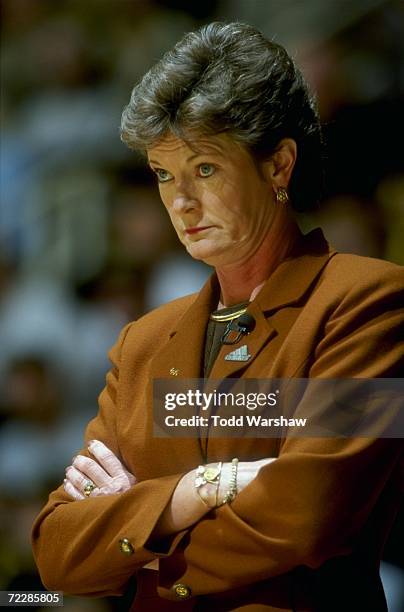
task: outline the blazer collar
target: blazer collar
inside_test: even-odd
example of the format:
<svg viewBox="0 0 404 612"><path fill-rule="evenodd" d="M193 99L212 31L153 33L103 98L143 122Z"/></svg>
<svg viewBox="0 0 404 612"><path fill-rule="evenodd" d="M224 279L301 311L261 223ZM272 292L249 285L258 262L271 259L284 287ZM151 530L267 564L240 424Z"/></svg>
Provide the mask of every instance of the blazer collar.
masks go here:
<svg viewBox="0 0 404 612"><path fill-rule="evenodd" d="M329 246L320 228L316 228L306 235L302 235L298 241L292 255L281 263L276 269L251 304L263 312L274 310L298 301L310 287L313 282L332 256L337 252Z"/></svg>
<svg viewBox="0 0 404 612"><path fill-rule="evenodd" d="M254 318L257 324L255 329L248 337L252 353L256 354L275 332L269 323L266 315L270 312L299 301L335 252L329 246L320 228L317 228L305 236L300 237L291 256L280 264L248 307L248 311ZM197 295L195 300L169 332L169 339L153 360L151 373L153 378L163 378L176 375L181 378L197 378L201 376L206 328L210 313L217 307L220 291L217 277L214 272ZM221 361L220 376L230 376L246 365L245 362ZM221 353L231 351L231 347L222 347ZM213 378L218 373L215 366L211 374Z"/></svg>
<svg viewBox="0 0 404 612"><path fill-rule="evenodd" d="M210 375L211 380L237 376L238 372L253 362L263 346L270 342L282 342L282 333L277 339L278 331L272 326L270 312L298 301L310 287L335 252L330 250L320 229L316 229L300 239L295 254L278 267L249 306L248 310L256 321L256 327L247 337L235 346L222 346ZM150 365L150 380L174 377L178 379L200 378L202 373L206 328L210 314L217 306L220 292L217 278L214 273L208 280L193 302L166 337L162 337L162 346ZM195 453L196 461L207 461L209 435L208 431L195 432L195 437L188 440L182 440L178 446L178 450ZM246 343L251 357L247 362L225 360L226 354ZM220 440L220 457L227 453L231 457L232 447L229 440Z"/></svg>

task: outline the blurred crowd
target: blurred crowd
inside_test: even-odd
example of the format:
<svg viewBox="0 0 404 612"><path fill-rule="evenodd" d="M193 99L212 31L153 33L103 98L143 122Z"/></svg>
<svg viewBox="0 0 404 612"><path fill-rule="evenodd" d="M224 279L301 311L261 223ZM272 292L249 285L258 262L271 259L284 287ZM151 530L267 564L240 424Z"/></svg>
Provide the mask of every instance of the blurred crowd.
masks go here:
<svg viewBox="0 0 404 612"><path fill-rule="evenodd" d="M215 19L248 21L289 49L317 94L326 140L324 157L325 181L323 200L317 212L298 219L304 232L320 224L331 242L340 250L404 263L404 191L402 98L404 86L404 8L400 0L206 0L202 3L170 0L2 0L1 79L0 330L0 590L42 588L33 564L28 536L33 519L49 493L64 478L64 469L81 445L84 426L95 413L108 365L107 354L123 324L166 301L200 289L211 269L190 259L182 250L159 200L156 185L141 156L128 151L119 139L120 116L135 82L185 32ZM399 588L404 559L397 543L404 533L399 519L385 551L384 577L392 612L404 611L403 591ZM94 601L70 597L65 607L72 610L124 610L127 601L110 598Z"/></svg>

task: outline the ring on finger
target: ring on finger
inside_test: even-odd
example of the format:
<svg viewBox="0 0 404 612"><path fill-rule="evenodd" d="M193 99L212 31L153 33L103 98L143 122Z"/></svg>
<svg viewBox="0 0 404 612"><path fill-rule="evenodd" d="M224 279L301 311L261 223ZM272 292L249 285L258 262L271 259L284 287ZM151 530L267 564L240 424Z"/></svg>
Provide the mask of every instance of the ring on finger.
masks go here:
<svg viewBox="0 0 404 612"><path fill-rule="evenodd" d="M83 492L86 497L89 497L96 487L96 486L93 481L89 480L87 480L83 489Z"/></svg>

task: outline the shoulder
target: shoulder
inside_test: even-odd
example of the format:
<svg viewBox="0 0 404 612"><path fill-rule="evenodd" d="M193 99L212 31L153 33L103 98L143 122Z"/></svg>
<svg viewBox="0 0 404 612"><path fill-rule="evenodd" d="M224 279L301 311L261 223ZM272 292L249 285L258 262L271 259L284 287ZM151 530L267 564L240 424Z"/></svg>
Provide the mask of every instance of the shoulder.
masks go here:
<svg viewBox="0 0 404 612"><path fill-rule="evenodd" d="M172 330L197 298L198 293L194 293L176 299L158 307L147 313L138 319L127 324L122 330L114 348L120 352L122 351L131 353L135 350L145 355L154 349L156 343L160 346L163 341L167 340Z"/></svg>
<svg viewBox="0 0 404 612"><path fill-rule="evenodd" d="M404 276L402 267L388 262L372 258L345 254L335 254L329 261L317 286L311 297L311 317L317 315L321 331L318 335L314 353L315 357L310 370L310 376L335 378L344 377L389 377L400 376L402 372L403 345L399 342L404 324Z"/></svg>
<svg viewBox="0 0 404 612"><path fill-rule="evenodd" d="M335 322L341 323L346 331L366 324L382 322L385 327L397 329L403 325L404 313L404 268L393 263L373 258L354 255L337 253L329 261L323 272L321 279L311 297L311 303L317 311L321 310L328 326L333 326Z"/></svg>
<svg viewBox="0 0 404 612"><path fill-rule="evenodd" d="M340 294L348 294L368 293L372 291L380 291L383 293L395 292L404 290L404 267L398 265L390 262L374 258L350 254L336 253L329 261L323 272L322 279L325 284L331 287Z"/></svg>
<svg viewBox="0 0 404 612"><path fill-rule="evenodd" d="M350 254L334 253L322 270L315 284L308 294L308 307L324 320L334 320L341 317L363 319L372 319L379 316L390 317L395 317L403 311L404 297L404 267L379 259Z"/></svg>
<svg viewBox="0 0 404 612"><path fill-rule="evenodd" d="M404 269L403 266L384 260L380 259L347 253L343 253L337 252L330 260L329 265L331 269L349 271L352 275L357 276L362 274L366 271L373 276L380 276L394 274L403 274Z"/></svg>

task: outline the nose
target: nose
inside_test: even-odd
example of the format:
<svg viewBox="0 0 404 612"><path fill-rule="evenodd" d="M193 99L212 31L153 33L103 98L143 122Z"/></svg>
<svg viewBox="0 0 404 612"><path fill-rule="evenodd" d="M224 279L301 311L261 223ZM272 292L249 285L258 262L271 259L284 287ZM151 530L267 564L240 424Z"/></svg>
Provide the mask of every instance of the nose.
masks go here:
<svg viewBox="0 0 404 612"><path fill-rule="evenodd" d="M191 212L195 210L199 207L198 201L197 201L188 186L186 186L182 183L176 186L176 191L172 202L173 210L177 213L184 213Z"/></svg>
<svg viewBox="0 0 404 612"><path fill-rule="evenodd" d="M174 198L173 205L173 210L177 213L185 213L194 211L197 207L195 200L189 198L181 195L179 195Z"/></svg>

